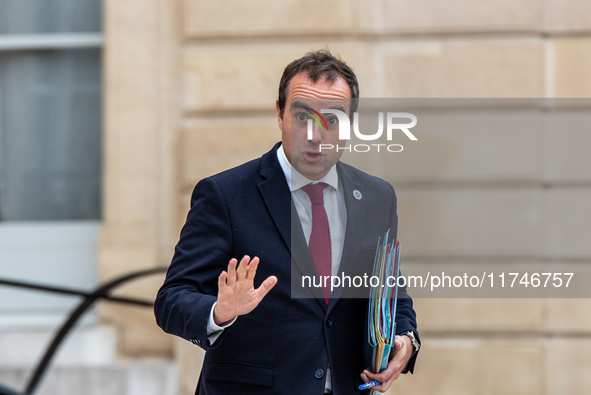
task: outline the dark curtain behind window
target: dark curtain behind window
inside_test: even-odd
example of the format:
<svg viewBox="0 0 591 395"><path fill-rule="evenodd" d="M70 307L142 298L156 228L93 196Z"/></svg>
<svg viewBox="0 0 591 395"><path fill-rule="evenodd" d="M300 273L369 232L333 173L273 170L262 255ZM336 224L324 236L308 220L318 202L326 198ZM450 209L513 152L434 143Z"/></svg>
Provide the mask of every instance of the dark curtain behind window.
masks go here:
<svg viewBox="0 0 591 395"><path fill-rule="evenodd" d="M22 51L0 52L0 221L100 219L101 97L101 49L72 49L66 50ZM0 5L0 34L24 34L58 32L100 32L100 0L1 0Z"/></svg>
<svg viewBox="0 0 591 395"><path fill-rule="evenodd" d="M101 32L101 0L0 0L0 34L58 33L71 32Z"/></svg>

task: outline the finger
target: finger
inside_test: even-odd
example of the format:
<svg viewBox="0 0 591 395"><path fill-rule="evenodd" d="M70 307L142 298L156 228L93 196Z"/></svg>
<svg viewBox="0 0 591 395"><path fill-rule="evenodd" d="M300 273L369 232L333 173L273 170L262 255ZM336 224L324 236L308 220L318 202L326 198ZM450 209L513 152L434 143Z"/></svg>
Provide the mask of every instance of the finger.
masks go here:
<svg viewBox="0 0 591 395"><path fill-rule="evenodd" d="M222 271L218 278L218 288L220 291L226 288L227 286L226 281L227 277L227 273L226 271Z"/></svg>
<svg viewBox="0 0 591 395"><path fill-rule="evenodd" d="M366 369L363 373L364 373L368 376L370 380L375 380L379 381L383 383L387 381L394 375L396 371L394 366L395 365L390 362L387 368L383 370L378 373L373 373Z"/></svg>
<svg viewBox="0 0 591 395"><path fill-rule="evenodd" d="M269 276L261 285L260 287L256 289L256 294L259 301L263 299L272 288L276 285L278 281L277 277L273 276Z"/></svg>
<svg viewBox="0 0 591 395"><path fill-rule="evenodd" d="M383 383L377 386L372 387L371 389L374 391L382 392L386 392L390 385L385 385L385 383Z"/></svg>
<svg viewBox="0 0 591 395"><path fill-rule="evenodd" d="M382 371L378 373L373 373L366 369L363 373L367 374L370 379L379 381L382 383L380 386L376 386L374 390L381 392L385 392L400 375L404 365L402 361L404 358L404 353L400 353L395 355L393 359L388 362L387 368Z"/></svg>
<svg viewBox="0 0 591 395"><path fill-rule="evenodd" d="M371 387L371 390L375 391L384 392L388 389L393 381L391 379L390 383L386 382L383 382L376 378L369 377L366 373L371 373L366 369L360 375L363 381L366 383L373 380L379 381L381 384L377 386Z"/></svg>
<svg viewBox="0 0 591 395"><path fill-rule="evenodd" d="M398 373L393 376L387 376L381 375L387 371L384 370L378 374L372 373L366 370L362 373L362 377L365 382L370 382L368 381L374 380L380 382L381 384L377 386L372 387L372 391L373 390L381 392L385 392L389 388L393 382L398 376Z"/></svg>
<svg viewBox="0 0 591 395"><path fill-rule="evenodd" d="M237 269L237 280L241 280L246 278L246 275L250 260L250 257L246 254L241 260L239 265Z"/></svg>
<svg viewBox="0 0 591 395"><path fill-rule="evenodd" d="M228 268L227 283L229 287L233 286L236 282L236 270L237 260L233 257L229 262Z"/></svg>
<svg viewBox="0 0 591 395"><path fill-rule="evenodd" d="M244 277L248 280L254 281L254 280L260 259L259 258L255 256L251 261L247 268L246 277Z"/></svg>
<svg viewBox="0 0 591 395"><path fill-rule="evenodd" d="M370 380L368 376L364 373L361 373L360 375L361 377L365 384L366 383L370 381Z"/></svg>
<svg viewBox="0 0 591 395"><path fill-rule="evenodd" d="M387 380L383 382L378 386L373 387L374 390L381 392L385 392L390 388L394 381L398 378L398 374L395 374L397 375L391 377Z"/></svg>
<svg viewBox="0 0 591 395"><path fill-rule="evenodd" d="M367 370L364 370L362 374L363 374L367 377L368 381L375 380L380 381L381 376L379 376L379 373L373 373L366 369Z"/></svg>
<svg viewBox="0 0 591 395"><path fill-rule="evenodd" d="M410 345L410 339L405 336L398 336L398 334L395 338L395 349L393 357L392 356L391 362L396 362L398 367L405 366L412 353L412 345Z"/></svg>

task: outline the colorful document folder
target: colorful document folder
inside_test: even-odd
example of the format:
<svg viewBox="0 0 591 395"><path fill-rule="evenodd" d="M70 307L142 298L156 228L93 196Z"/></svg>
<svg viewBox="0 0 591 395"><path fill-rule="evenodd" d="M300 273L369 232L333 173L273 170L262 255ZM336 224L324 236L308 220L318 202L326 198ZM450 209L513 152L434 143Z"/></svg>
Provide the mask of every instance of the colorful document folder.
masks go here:
<svg viewBox="0 0 591 395"><path fill-rule="evenodd" d="M375 257L372 278L373 282L368 303L367 342L367 354L369 359L368 363L376 373L387 368L390 354L394 349L394 342L396 323L395 319L398 290L398 281L400 261L400 245L398 241L388 242L389 230L385 235L383 240L378 240Z"/></svg>

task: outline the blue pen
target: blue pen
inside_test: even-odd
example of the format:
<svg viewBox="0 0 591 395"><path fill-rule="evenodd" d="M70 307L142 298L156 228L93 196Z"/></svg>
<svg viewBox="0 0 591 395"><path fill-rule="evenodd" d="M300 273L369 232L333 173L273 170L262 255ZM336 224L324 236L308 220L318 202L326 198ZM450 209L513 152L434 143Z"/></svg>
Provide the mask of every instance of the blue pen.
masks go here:
<svg viewBox="0 0 591 395"><path fill-rule="evenodd" d="M358 388L359 390L363 390L368 389L375 386L381 385L381 382L375 380L359 385Z"/></svg>

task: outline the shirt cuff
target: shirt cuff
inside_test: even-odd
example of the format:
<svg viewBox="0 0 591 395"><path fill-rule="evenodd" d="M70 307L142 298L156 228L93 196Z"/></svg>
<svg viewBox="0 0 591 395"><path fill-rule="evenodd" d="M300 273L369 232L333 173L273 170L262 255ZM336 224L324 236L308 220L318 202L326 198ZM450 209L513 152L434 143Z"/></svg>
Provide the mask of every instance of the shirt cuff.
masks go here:
<svg viewBox="0 0 591 395"><path fill-rule="evenodd" d="M207 335L210 345L214 343L221 334L223 330L229 327L236 321L237 317L236 317L226 324L222 326L217 325L214 321L213 315L215 306L218 304L215 301L211 309L207 326Z"/></svg>

